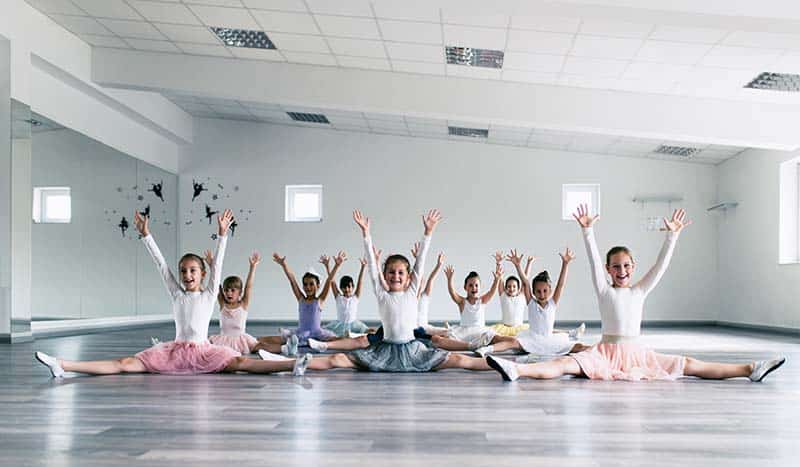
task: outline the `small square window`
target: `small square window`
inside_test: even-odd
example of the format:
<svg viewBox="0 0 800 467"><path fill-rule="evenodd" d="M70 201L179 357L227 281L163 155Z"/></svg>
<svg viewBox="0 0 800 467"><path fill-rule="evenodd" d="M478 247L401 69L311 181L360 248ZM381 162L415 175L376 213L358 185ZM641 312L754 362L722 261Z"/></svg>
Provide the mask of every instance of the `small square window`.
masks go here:
<svg viewBox="0 0 800 467"><path fill-rule="evenodd" d="M71 192L70 187L35 187L33 191L33 221L37 223L71 223Z"/></svg>
<svg viewBox="0 0 800 467"><path fill-rule="evenodd" d="M600 214L600 188L599 184L564 184L562 187L562 220L573 220L573 214L577 211L577 207L581 204L587 204L590 215L595 215Z"/></svg>
<svg viewBox="0 0 800 467"><path fill-rule="evenodd" d="M285 222L322 222L322 185L287 185L285 189Z"/></svg>

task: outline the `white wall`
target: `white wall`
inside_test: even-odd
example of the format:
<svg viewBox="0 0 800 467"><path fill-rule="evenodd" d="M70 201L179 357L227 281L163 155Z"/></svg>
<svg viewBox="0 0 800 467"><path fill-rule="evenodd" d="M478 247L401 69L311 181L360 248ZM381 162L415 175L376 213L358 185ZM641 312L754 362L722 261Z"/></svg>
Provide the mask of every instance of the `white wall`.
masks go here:
<svg viewBox="0 0 800 467"><path fill-rule="evenodd" d="M718 240L719 244L720 320L741 323L781 327L800 328L800 264L779 265L779 234L780 162L799 156L798 152L786 152L759 150L749 150L719 166L719 201L735 201L740 204L720 219Z"/></svg>
<svg viewBox="0 0 800 467"><path fill-rule="evenodd" d="M11 266L12 196L11 175L11 111L10 88L10 43L0 35L0 335L10 335L11 329L11 289L12 285Z"/></svg>
<svg viewBox="0 0 800 467"><path fill-rule="evenodd" d="M683 235L669 272L647 303L646 320L716 320L716 260L714 220L704 212L716 196L714 167L634 158L623 158L439 140L431 140L199 119L195 123L195 144L184 153L180 178L181 214L181 251L200 251L211 246L213 227L196 221L212 191L191 202L192 179L225 186L239 185L240 191L218 190L225 196L211 207L255 210L247 222L240 218L241 227L230 241L223 274L245 275L248 253L257 248L267 256L257 277L251 315L255 318L296 318L296 304L278 267L267 258L274 250L286 254L290 265L299 273L321 254L345 248L351 257L342 271L353 276L357 271L357 258L362 252L360 235L350 216L357 206L373 218L375 243L386 251L405 253L421 233L420 213L433 206L442 209L445 219L434 238L428 269L432 266L437 251L444 251L455 267L459 284L468 271L475 268L488 280L492 268L491 251L516 247L543 258L534 270L546 268L556 275L560 263L556 252L568 244L578 252L558 318L599 320L580 233L574 222L560 220L561 183L601 183L603 216L596 229L601 251L620 243L631 246L641 267L639 275L653 262L664 236L659 232L644 232L639 225L644 217L668 213L666 204L641 206L630 201L636 195L678 193L695 223ZM325 220L318 224L284 224L284 185L318 183L324 184ZM457 320L457 310L448 298L443 275L435 285L430 318ZM374 299L368 291L360 309L362 318L377 318ZM499 307L496 302L490 307L489 319L499 319ZM326 305L324 319L335 316L332 300Z"/></svg>

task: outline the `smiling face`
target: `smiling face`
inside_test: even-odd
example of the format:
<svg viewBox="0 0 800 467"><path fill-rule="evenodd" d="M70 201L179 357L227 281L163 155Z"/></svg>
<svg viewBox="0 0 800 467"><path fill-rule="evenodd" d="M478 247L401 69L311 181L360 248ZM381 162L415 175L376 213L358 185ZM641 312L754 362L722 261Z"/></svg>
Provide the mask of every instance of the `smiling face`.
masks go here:
<svg viewBox="0 0 800 467"><path fill-rule="evenodd" d="M510 278L506 280L504 291L509 297L513 297L519 294L519 281L515 278Z"/></svg>
<svg viewBox="0 0 800 467"><path fill-rule="evenodd" d="M480 278L477 276L468 277L465 282L464 288L467 293L467 299L473 301L479 297L480 291Z"/></svg>
<svg viewBox="0 0 800 467"><path fill-rule="evenodd" d="M312 274L305 274L302 279L302 283L303 291L307 299L311 299L316 297L319 286L319 281L317 277Z"/></svg>
<svg viewBox="0 0 800 467"><path fill-rule="evenodd" d="M200 290L204 278L206 274L202 264L195 257L187 257L182 259L179 265L179 271L182 285L187 292L195 292Z"/></svg>
<svg viewBox="0 0 800 467"><path fill-rule="evenodd" d="M532 285L533 293L536 300L541 303L545 303L551 296L551 287L549 283L544 281L535 281Z"/></svg>
<svg viewBox="0 0 800 467"><path fill-rule="evenodd" d="M625 251L617 251L619 252L609 254L606 266L607 271L612 279L613 286L619 288L630 287L632 274L635 268L635 264L629 252Z"/></svg>
<svg viewBox="0 0 800 467"><path fill-rule="evenodd" d="M227 287L223 289L223 294L226 304L233 304L238 303L241 299L241 289L237 287Z"/></svg>
<svg viewBox="0 0 800 467"><path fill-rule="evenodd" d="M394 260L387 260L384 266L384 278L389 288L389 292L401 292L406 290L410 284L410 276L408 268L408 263L399 259Z"/></svg>

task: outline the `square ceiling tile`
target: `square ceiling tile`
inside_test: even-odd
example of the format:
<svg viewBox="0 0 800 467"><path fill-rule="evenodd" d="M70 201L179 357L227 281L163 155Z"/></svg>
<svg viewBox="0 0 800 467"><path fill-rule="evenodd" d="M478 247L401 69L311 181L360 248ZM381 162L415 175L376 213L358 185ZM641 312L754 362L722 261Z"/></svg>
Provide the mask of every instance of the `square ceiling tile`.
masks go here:
<svg viewBox="0 0 800 467"><path fill-rule="evenodd" d="M411 44L405 43L385 42L389 55L392 60L402 60L422 62L441 63L445 63L445 55L444 48L440 46L421 44Z"/></svg>
<svg viewBox="0 0 800 467"><path fill-rule="evenodd" d="M76 5L87 12L90 15L96 17L120 19L142 20L142 17L122 0L72 0Z"/></svg>
<svg viewBox="0 0 800 467"><path fill-rule="evenodd" d="M459 5L452 7L446 7L442 8L442 22L448 24L487 27L500 28L504 29L508 27L510 19L508 15L498 12L498 10L489 6L479 6L475 5L469 8L465 8Z"/></svg>
<svg viewBox="0 0 800 467"><path fill-rule="evenodd" d="M643 39L647 37L654 28L653 24L597 19L584 18L579 29L579 34L585 34L615 37L638 38Z"/></svg>
<svg viewBox="0 0 800 467"><path fill-rule="evenodd" d="M240 47L228 47L229 51L237 58L257 60L272 61L285 62L286 60L279 50L268 49L246 48Z"/></svg>
<svg viewBox="0 0 800 467"><path fill-rule="evenodd" d="M206 5L219 6L235 8L243 8L244 6L240 0L185 0L185 3L192 3ZM173 1L175 0L168 0Z"/></svg>
<svg viewBox="0 0 800 467"><path fill-rule="evenodd" d="M178 3L166 3L153 1L129 0L129 3L143 16L148 20L152 22L158 22L180 24L200 25L201 23L189 9L185 5Z"/></svg>
<svg viewBox="0 0 800 467"><path fill-rule="evenodd" d="M481 67L476 67L447 64L446 67L446 72L448 76L481 79L500 80L501 74L501 70L497 69Z"/></svg>
<svg viewBox="0 0 800 467"><path fill-rule="evenodd" d="M77 7L69 0L26 0L29 4L38 10L47 13L73 15L87 15L84 11Z"/></svg>
<svg viewBox="0 0 800 467"><path fill-rule="evenodd" d="M786 51L776 61L771 64L770 71L782 73L787 73L800 74L800 52Z"/></svg>
<svg viewBox="0 0 800 467"><path fill-rule="evenodd" d="M392 67L395 72L400 72L437 75L444 75L446 69L444 64L431 63L425 62L420 62L397 60L392 59Z"/></svg>
<svg viewBox="0 0 800 467"><path fill-rule="evenodd" d="M453 46L488 49L495 50L504 50L506 41L506 30L500 29L472 27L448 25L443 25L445 46Z"/></svg>
<svg viewBox="0 0 800 467"><path fill-rule="evenodd" d="M303 0L242 0L245 6L252 9L280 10L281 11L307 12L306 6Z"/></svg>
<svg viewBox="0 0 800 467"><path fill-rule="evenodd" d="M175 46L172 42L166 41L142 39L137 39L129 38L125 40L132 47L139 50L166 52L181 53L182 51Z"/></svg>
<svg viewBox="0 0 800 467"><path fill-rule="evenodd" d="M368 0L337 0L333 1L327 0L306 0L308 6L312 13L317 14L364 17L373 17L372 9Z"/></svg>
<svg viewBox="0 0 800 467"><path fill-rule="evenodd" d="M60 25L72 32L76 34L113 35L113 33L93 18L88 17L56 15L54 14L49 16Z"/></svg>
<svg viewBox="0 0 800 467"><path fill-rule="evenodd" d="M390 70L390 65L388 59L361 57L338 56L337 59L341 67L368 69L381 70Z"/></svg>
<svg viewBox="0 0 800 467"><path fill-rule="evenodd" d="M779 59L782 54L781 50L763 49L744 47L716 46L701 60L700 64L704 66L733 68L756 69L763 68Z"/></svg>
<svg viewBox="0 0 800 467"><path fill-rule="evenodd" d="M667 25L657 25L654 31L650 34L649 39L655 40L698 43L711 44L715 44L724 38L728 31L720 29L684 27Z"/></svg>
<svg viewBox="0 0 800 467"><path fill-rule="evenodd" d="M197 5L192 4L188 6L206 25L211 26L227 28L255 30L260 30L261 28L246 9L240 8L230 8L213 6Z"/></svg>
<svg viewBox="0 0 800 467"><path fill-rule="evenodd" d="M380 35L377 26L376 20L372 18L361 18L319 15L315 15L316 20L324 35L373 39L380 40Z"/></svg>
<svg viewBox="0 0 800 467"><path fill-rule="evenodd" d="M312 15L307 13L296 13L273 11L251 10L253 15L264 30L270 32L280 32L310 34L320 34Z"/></svg>
<svg viewBox="0 0 800 467"><path fill-rule="evenodd" d="M221 43L220 39L205 26L180 25L170 24L153 23L154 26L171 41L204 44L213 44L217 45Z"/></svg>
<svg viewBox="0 0 800 467"><path fill-rule="evenodd" d="M574 35L561 33L533 31L517 30L511 29L508 34L508 39L507 50L534 53L543 53L559 55L564 55L568 53L572 47Z"/></svg>
<svg viewBox="0 0 800 467"><path fill-rule="evenodd" d="M331 49L335 55L345 55L363 57L386 58L384 46L382 41L363 40L339 38L328 38Z"/></svg>
<svg viewBox="0 0 800 467"><path fill-rule="evenodd" d="M564 74L562 73L559 78L559 85L583 88L598 89L615 89L618 85L619 79L616 77L602 76L595 76L584 74L580 75L574 74Z"/></svg>
<svg viewBox="0 0 800 467"><path fill-rule="evenodd" d="M746 47L755 47L767 49L779 49L800 50L800 34L791 34L749 31L734 31L725 38L722 43L724 45Z"/></svg>
<svg viewBox="0 0 800 467"><path fill-rule="evenodd" d="M512 16L511 21L511 28L516 29L527 29L531 30L555 32L573 33L577 33L580 23L580 18L574 17L559 17L521 14Z"/></svg>
<svg viewBox="0 0 800 467"><path fill-rule="evenodd" d="M556 73L552 73L529 71L506 69L504 69L502 73L502 80L506 81L519 82L542 84L557 84L559 75Z"/></svg>
<svg viewBox="0 0 800 467"><path fill-rule="evenodd" d="M283 51L283 54L289 62L293 63L310 64L332 66L337 66L338 64L335 57L329 53L325 54L306 52Z"/></svg>
<svg viewBox="0 0 800 467"><path fill-rule="evenodd" d="M585 75L595 77L618 77L622 75L628 62L620 60L599 59L578 57L567 57L562 73L580 75Z"/></svg>
<svg viewBox="0 0 800 467"><path fill-rule="evenodd" d="M637 39L619 38L613 37L595 36L577 35L570 54L576 56L599 58L626 59L630 59L634 57L643 44L643 40Z"/></svg>
<svg viewBox="0 0 800 467"><path fill-rule="evenodd" d="M691 70L693 66L687 65L680 65L645 62L633 62L628 66L623 75L624 79L654 79L671 80L676 81L685 77Z"/></svg>
<svg viewBox="0 0 800 467"><path fill-rule="evenodd" d="M119 38L115 36L96 35L88 34L83 34L79 36L79 37L91 45L99 47L131 48L126 42Z"/></svg>
<svg viewBox="0 0 800 467"><path fill-rule="evenodd" d="M103 19L97 20L120 37L140 38L145 39L162 40L166 39L157 29L150 24L145 22L121 20Z"/></svg>
<svg viewBox="0 0 800 467"><path fill-rule="evenodd" d="M330 50L325 40L322 36L318 36L303 34L296 34L272 32L268 32L268 36L279 50L286 51L293 51L329 54Z"/></svg>
<svg viewBox="0 0 800 467"><path fill-rule="evenodd" d="M373 3L377 17L381 18L411 21L418 21L440 23L440 9L433 2L427 2L423 1L417 2L400 2L396 0L375 0Z"/></svg>
<svg viewBox="0 0 800 467"><path fill-rule="evenodd" d="M188 43L177 42L176 44L184 53L192 55L214 56L227 57L233 57L226 46L219 45Z"/></svg>
<svg viewBox="0 0 800 467"><path fill-rule="evenodd" d="M697 63L712 49L712 45L702 44L695 44L661 41L647 40L636 56L635 60L663 63L683 64L690 65Z"/></svg>
<svg viewBox="0 0 800 467"><path fill-rule="evenodd" d="M384 20L380 19L378 22L383 39L387 41L435 44L442 45L442 32L441 25L432 23Z"/></svg>
<svg viewBox="0 0 800 467"><path fill-rule="evenodd" d="M503 67L504 71L513 70L519 70L545 72L560 72L565 60L565 56L560 55L535 54L516 52L507 52L504 57Z"/></svg>

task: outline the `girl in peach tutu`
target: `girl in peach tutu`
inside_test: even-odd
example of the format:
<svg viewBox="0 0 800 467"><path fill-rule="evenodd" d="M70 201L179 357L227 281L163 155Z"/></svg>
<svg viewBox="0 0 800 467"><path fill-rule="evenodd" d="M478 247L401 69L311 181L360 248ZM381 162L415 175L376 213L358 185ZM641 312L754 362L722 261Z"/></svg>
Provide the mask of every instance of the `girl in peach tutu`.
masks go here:
<svg viewBox="0 0 800 467"><path fill-rule="evenodd" d="M654 266L636 284L632 280L635 264L631 250L618 245L607 252L604 271L592 228L599 216L590 216L587 206L581 205L574 217L581 227L591 268L592 278L599 304L603 335L600 343L585 351L546 362L527 364L519 364L491 356L486 360L507 382L522 377L543 379L558 378L565 374L605 380L673 380L687 375L708 379L724 379L745 376L756 383L785 363L785 357L740 364L707 362L684 356L660 354L644 347L638 342L645 299L658 283L666 271L681 231L690 224L683 209L676 210L670 219L664 218L665 240ZM611 283L606 276L606 271L610 275Z"/></svg>
<svg viewBox="0 0 800 467"><path fill-rule="evenodd" d="M208 337L211 343L229 347L243 354L251 353L257 344L257 339L245 332L247 315L256 268L262 258L258 252L254 252L249 259L249 271L243 288L241 277L235 276L230 276L225 279L217 296L220 312L220 334ZM209 264L213 264L213 258L208 258Z"/></svg>

